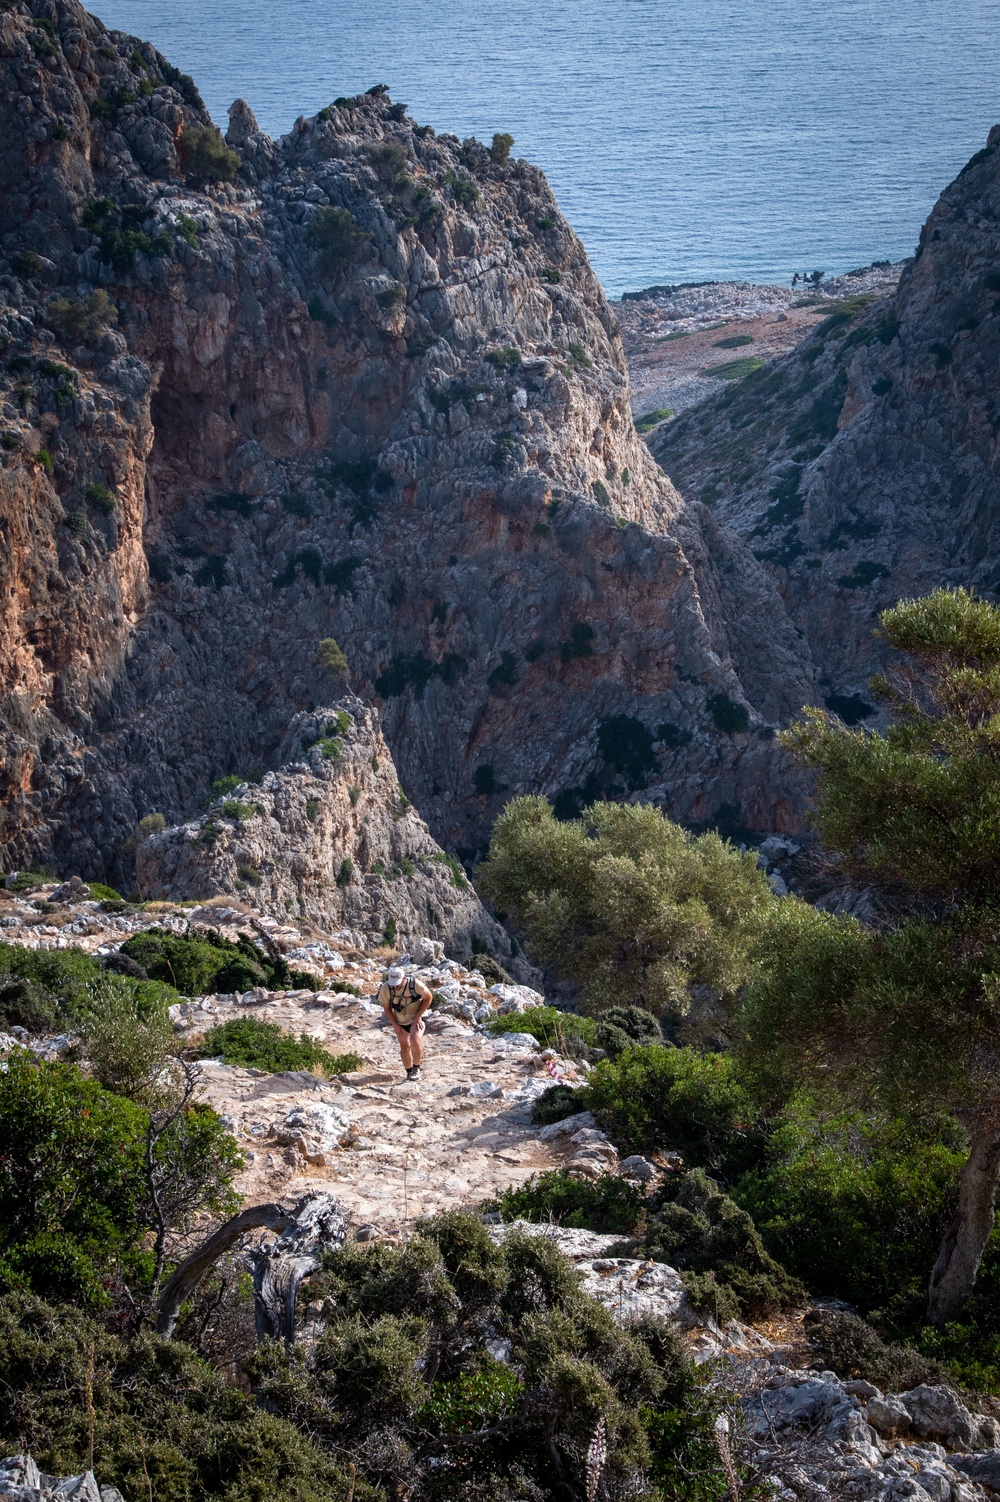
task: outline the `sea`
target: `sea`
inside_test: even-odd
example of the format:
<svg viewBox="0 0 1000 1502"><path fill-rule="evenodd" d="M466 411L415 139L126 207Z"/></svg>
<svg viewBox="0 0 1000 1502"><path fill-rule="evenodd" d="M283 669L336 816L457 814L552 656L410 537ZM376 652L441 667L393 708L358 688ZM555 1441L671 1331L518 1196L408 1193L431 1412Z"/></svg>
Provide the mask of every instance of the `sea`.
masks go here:
<svg viewBox="0 0 1000 1502"><path fill-rule="evenodd" d="M787 283L796 270L836 274L877 261L908 257L935 199L1000 120L1000 0L571 0L90 0L105 24L151 41L177 66L194 77L213 116L225 129L227 108L236 96L248 100L262 128L275 137L334 99L383 82L419 123L488 142L497 130L515 136L515 152L542 167L610 297L655 284L716 280Z"/></svg>

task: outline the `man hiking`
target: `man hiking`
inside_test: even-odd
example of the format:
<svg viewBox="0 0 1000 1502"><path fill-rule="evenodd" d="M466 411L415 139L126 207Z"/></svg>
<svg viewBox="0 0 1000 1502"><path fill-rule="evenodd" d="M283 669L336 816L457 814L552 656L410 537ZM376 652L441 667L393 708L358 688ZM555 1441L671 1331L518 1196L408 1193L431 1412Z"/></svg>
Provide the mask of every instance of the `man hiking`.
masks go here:
<svg viewBox="0 0 1000 1502"><path fill-rule="evenodd" d="M431 991L420 980L408 976L400 965L392 965L379 989L378 999L397 1036L407 1081L414 1082L420 1079L423 1049L424 1013L432 1006L433 997Z"/></svg>

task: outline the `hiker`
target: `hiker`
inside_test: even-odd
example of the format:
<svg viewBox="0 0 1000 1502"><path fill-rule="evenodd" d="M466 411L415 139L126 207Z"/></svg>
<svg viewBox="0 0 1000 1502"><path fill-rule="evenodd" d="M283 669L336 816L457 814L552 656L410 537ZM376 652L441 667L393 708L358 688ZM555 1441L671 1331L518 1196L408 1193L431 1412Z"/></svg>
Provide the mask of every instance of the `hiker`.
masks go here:
<svg viewBox="0 0 1000 1502"><path fill-rule="evenodd" d="M402 1063L406 1070L406 1081L413 1082L420 1079L423 1052L424 1014L431 1006L433 999L431 991L419 980L408 976L401 966L392 964L379 990L378 999L396 1033L400 1048Z"/></svg>

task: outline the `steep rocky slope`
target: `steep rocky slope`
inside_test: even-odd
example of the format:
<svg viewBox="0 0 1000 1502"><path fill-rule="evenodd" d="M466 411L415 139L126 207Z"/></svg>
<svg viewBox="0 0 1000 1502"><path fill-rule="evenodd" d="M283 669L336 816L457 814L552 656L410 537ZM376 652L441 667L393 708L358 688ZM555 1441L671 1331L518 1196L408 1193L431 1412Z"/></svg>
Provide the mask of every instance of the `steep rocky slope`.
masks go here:
<svg viewBox="0 0 1000 1502"><path fill-rule="evenodd" d="M331 708L295 717L277 756L282 769L265 773L259 784L243 784L216 798L208 812L192 822L144 837L136 853L137 883L143 898L185 900L242 894L261 910L276 915L291 914L323 927L361 930L375 943L386 937L406 947L425 934L446 944L450 954L495 953L516 970L525 963L511 957L511 941L484 909L455 858L444 854L403 792L375 713L352 696Z"/></svg>
<svg viewBox="0 0 1000 1502"><path fill-rule="evenodd" d="M139 817L156 809L174 821L197 812L214 777L274 764L290 717L329 700L332 680L316 659L316 642L333 635L346 650L358 692L379 702L402 781L444 844L472 854L505 794L538 787L572 804L583 795L661 783L678 817L708 820L723 804L763 830L795 823L797 796L777 776L768 722L801 703L797 637L750 554L703 533L699 506L685 508L633 432L621 340L596 280L537 168L416 124L380 90L334 104L275 144L259 132L246 105L232 107L228 137L238 165L211 131L194 86L146 44L106 29L71 0L12 1L0 14L3 361L2 419L4 836L10 864L37 858L122 880L123 848ZM732 619L744 644L772 667L757 702L749 701L729 659Z"/></svg>
<svg viewBox="0 0 1000 1502"><path fill-rule="evenodd" d="M997 518L1000 411L997 382L1000 337L1000 137L999 126L937 203L893 298L833 302L813 335L783 361L653 433L652 450L685 494L708 503L728 536L754 548L801 639L801 671L812 683L812 694L854 723L873 714L866 680L881 663L880 645L871 635L876 614L895 600L948 583L973 585L989 596L999 587ZM733 659L750 696L755 695L755 642L733 640Z"/></svg>

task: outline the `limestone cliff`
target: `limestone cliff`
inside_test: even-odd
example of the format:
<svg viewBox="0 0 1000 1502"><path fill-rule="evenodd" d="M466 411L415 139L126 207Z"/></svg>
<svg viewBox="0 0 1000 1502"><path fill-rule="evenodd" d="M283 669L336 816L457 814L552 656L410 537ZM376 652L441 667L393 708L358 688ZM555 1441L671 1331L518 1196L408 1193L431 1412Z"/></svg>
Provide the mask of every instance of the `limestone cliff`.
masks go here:
<svg viewBox="0 0 1000 1502"><path fill-rule="evenodd" d="M137 885L144 898L198 899L221 894L239 895L274 916L306 919L325 928L358 930L371 940L408 947L425 934L443 940L450 955L461 957L483 951L498 954L506 967L531 980L535 975L512 952L506 933L484 910L456 859L442 852L402 790L375 713L351 695L323 710L294 717L278 755L282 768L220 794L204 815L181 826L146 835L137 850Z"/></svg>
<svg viewBox="0 0 1000 1502"><path fill-rule="evenodd" d="M866 680L881 664L882 646L871 634L877 613L900 597L922 594L941 584L970 584L992 597L1000 586L998 461L1000 457L1000 126L942 195L921 233L919 246L893 297L882 300L850 299L830 304L811 338L777 364L657 431L653 451L686 495L706 501L732 545L749 544L769 576L769 588L800 635L800 669L812 702L824 702L854 724L875 714ZM762 691L756 638L740 641L740 624L725 604L733 660L751 697Z"/></svg>
<svg viewBox="0 0 1000 1502"><path fill-rule="evenodd" d="M330 700L331 680L316 658L317 641L333 635L346 650L357 691L379 704L401 779L444 845L474 854L504 797L530 787L573 802L657 782L676 816L699 822L726 809L763 830L795 823L797 796L778 778L769 721L801 702L797 635L753 558L705 529L699 506L686 508L633 432L620 335L584 255L536 167L416 124L380 90L335 103L276 143L261 134L245 104L232 107L227 148L212 131L194 86L146 44L106 29L72 0L11 1L0 13L2 456L0 519L5 529L3 763L7 863L36 859L122 880L125 844L140 817L157 809L174 822L200 811L213 778L276 765L289 718ZM732 663L726 611L739 617L739 642L771 665L766 690L749 700Z"/></svg>

